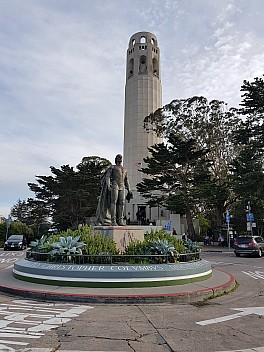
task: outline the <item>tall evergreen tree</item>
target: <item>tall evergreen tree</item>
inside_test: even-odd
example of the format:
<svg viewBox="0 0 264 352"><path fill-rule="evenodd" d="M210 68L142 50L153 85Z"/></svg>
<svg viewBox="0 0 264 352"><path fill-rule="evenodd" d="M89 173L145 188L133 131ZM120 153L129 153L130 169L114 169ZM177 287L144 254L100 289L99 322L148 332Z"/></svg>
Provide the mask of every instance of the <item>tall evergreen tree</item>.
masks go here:
<svg viewBox="0 0 264 352"><path fill-rule="evenodd" d="M29 199L21 201L20 198L17 203L11 208L11 215L13 219L26 225L30 227L34 231L34 235L38 237L47 232L51 225L49 219L48 220L49 212L44 205L43 201L35 200L31 198L27 198Z"/></svg>
<svg viewBox="0 0 264 352"><path fill-rule="evenodd" d="M250 201L252 205L252 209L255 214L255 218L259 226L263 226L264 200L264 112L264 80L261 78L255 78L253 82L244 81L241 88L242 96L241 108L239 112L243 117L243 122L234 135L235 141L239 149L239 153L232 164L232 187L238 198L238 202L234 210L238 215L240 210L245 214L239 214L244 220L244 229L246 224L245 210L246 204Z"/></svg>
<svg viewBox="0 0 264 352"><path fill-rule="evenodd" d="M71 227L76 227L81 223L85 223L88 217L95 216L98 198L100 191L100 178L110 163L108 160L96 156L84 157L82 162L76 166L76 170L68 165L64 165L59 169L54 167L50 167L52 176L36 176L37 183L28 183L29 187L35 194L37 200L42 201L47 209L49 209L50 215L56 225L61 231Z"/></svg>
<svg viewBox="0 0 264 352"><path fill-rule="evenodd" d="M153 205L166 205L168 209L177 211L181 205L181 211L185 213L190 238L194 239L195 233L193 223L193 214L197 201L197 197L199 193L198 188L198 179L201 174L207 167L207 162L205 158L206 151L202 149L197 149L196 141L192 139L184 140L172 134L168 136L167 144L162 143L155 145L149 149L151 156L144 159L147 166L141 170L144 174L150 176L143 179L141 183L137 186L138 190L144 197L148 199L148 204Z"/></svg>

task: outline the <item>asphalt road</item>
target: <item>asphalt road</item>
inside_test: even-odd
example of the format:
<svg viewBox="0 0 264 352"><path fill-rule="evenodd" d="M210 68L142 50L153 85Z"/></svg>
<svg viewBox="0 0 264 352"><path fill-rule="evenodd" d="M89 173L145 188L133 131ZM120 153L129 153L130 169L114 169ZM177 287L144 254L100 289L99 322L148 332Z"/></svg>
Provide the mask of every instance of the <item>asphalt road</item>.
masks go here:
<svg viewBox="0 0 264 352"><path fill-rule="evenodd" d="M90 305L43 302L22 299L4 295L0 295L0 351L46 352L55 351L111 351L162 352L167 351L194 352L251 351L264 352L264 258L240 257L236 258L232 252L204 252L202 257L212 262L213 268L233 274L239 285L235 291L209 301L192 304L173 305L169 304L141 305ZM4 252L0 250L0 270L4 270L23 254L22 252Z"/></svg>

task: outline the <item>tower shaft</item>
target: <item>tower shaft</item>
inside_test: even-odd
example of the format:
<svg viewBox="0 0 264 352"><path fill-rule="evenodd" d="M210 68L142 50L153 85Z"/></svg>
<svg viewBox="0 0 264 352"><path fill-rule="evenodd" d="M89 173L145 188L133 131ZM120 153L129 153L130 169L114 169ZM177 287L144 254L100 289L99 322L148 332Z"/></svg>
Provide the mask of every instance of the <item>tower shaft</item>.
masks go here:
<svg viewBox="0 0 264 352"><path fill-rule="evenodd" d="M153 131L148 132L144 127L144 118L151 113L155 112L158 108L162 107L162 90L160 76L160 50L159 50L156 36L148 32L140 32L133 35L130 39L127 54L125 100L124 135L124 165L127 170L131 188L133 194L133 198L126 208L126 215L132 220L136 220L136 215L138 211L144 209L145 200L138 193L135 186L142 181L143 174L138 170L145 166L143 159L149 155L148 147L162 142L162 138L157 137ZM150 218L150 213L145 216Z"/></svg>

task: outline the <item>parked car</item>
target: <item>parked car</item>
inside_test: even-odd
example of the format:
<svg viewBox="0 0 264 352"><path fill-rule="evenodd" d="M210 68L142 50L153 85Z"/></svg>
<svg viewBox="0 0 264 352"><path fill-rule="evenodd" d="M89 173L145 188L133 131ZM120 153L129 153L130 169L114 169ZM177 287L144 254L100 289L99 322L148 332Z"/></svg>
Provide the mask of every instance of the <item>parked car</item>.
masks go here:
<svg viewBox="0 0 264 352"><path fill-rule="evenodd" d="M261 258L264 253L264 238L260 236L246 235L242 236L238 236L234 242L234 252L236 256L240 256L242 254L255 255Z"/></svg>
<svg viewBox="0 0 264 352"><path fill-rule="evenodd" d="M11 235L7 240L4 245L4 249L5 251L10 250L22 250L26 248L27 247L27 243L26 238L24 235Z"/></svg>

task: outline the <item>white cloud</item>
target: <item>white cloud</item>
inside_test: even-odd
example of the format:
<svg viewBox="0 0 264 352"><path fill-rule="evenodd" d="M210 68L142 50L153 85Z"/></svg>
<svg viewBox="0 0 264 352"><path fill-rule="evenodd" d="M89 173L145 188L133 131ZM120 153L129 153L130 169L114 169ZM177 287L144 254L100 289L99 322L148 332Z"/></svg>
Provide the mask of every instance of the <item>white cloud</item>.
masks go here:
<svg viewBox="0 0 264 352"><path fill-rule="evenodd" d="M48 175L50 166L59 167L64 164L77 165L84 156L96 155L113 160L115 155L123 150L123 119L126 52L129 39L136 31L151 31L157 36L161 52L161 71L164 104L175 98L182 98L194 95L201 95L226 101L231 105L237 105L240 100L240 87L244 79L252 79L263 74L263 46L262 17L264 6L260 1L232 0L191 0L187 1L133 0L68 1L14 0L6 1L0 0L0 43L1 47L0 66L0 121L1 125L0 140L0 162L1 166L0 183L0 214L8 216L9 209L19 198L24 199L34 195L28 191L27 182L33 182L36 174Z"/></svg>

